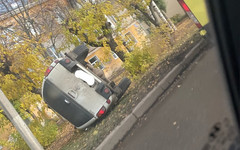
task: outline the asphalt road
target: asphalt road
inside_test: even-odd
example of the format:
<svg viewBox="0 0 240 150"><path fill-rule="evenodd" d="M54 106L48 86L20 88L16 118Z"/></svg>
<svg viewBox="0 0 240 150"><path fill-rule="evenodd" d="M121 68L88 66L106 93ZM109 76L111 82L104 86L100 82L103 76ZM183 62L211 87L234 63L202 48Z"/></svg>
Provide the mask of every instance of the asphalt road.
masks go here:
<svg viewBox="0 0 240 150"><path fill-rule="evenodd" d="M227 129L229 128L224 129L223 124L228 124L228 127L233 125L233 122L231 108L229 102L229 96L226 87L222 71L215 48L211 48L194 61L192 65L183 73L179 80L175 82L173 86L168 91L169 93L159 99L147 113L133 128L115 149L118 150L198 150L202 149L209 142L209 134L215 124L219 122L222 126L220 130L227 130L221 133L221 137L225 137L229 138L229 134L234 135Z"/></svg>

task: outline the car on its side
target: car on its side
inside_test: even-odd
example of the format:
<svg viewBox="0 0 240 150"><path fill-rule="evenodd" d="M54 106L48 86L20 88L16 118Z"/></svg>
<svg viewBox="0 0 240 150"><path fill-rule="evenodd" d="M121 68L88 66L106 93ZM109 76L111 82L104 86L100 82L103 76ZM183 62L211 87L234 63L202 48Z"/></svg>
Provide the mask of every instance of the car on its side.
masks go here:
<svg viewBox="0 0 240 150"><path fill-rule="evenodd" d="M102 79L86 68L80 63L67 57L55 60L46 71L42 86L42 96L47 105L67 120L78 128L81 129L85 128L104 115L109 108L120 99L120 98L130 85L131 81L127 78L123 78L121 82L117 85L111 85Z"/></svg>

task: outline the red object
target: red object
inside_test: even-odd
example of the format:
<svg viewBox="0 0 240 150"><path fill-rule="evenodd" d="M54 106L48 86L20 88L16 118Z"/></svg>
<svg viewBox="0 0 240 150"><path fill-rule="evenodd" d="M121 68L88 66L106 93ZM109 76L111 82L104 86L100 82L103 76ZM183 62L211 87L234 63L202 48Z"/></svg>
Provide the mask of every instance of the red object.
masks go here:
<svg viewBox="0 0 240 150"><path fill-rule="evenodd" d="M45 73L45 77L48 76L51 71L52 71L53 67L52 66L48 67L48 68Z"/></svg>
<svg viewBox="0 0 240 150"><path fill-rule="evenodd" d="M54 61L54 63L51 64L51 66L48 67L44 75L45 75L46 78L52 70L59 63L59 60L57 59ZM55 64L54 64L55 63Z"/></svg>
<svg viewBox="0 0 240 150"><path fill-rule="evenodd" d="M182 5L185 11L190 11L190 10L186 4L185 3Z"/></svg>
<svg viewBox="0 0 240 150"><path fill-rule="evenodd" d="M202 25L199 23L195 23L198 28L202 28Z"/></svg>
<svg viewBox="0 0 240 150"><path fill-rule="evenodd" d="M99 111L97 114L97 117L101 117L104 113L105 115L106 110L107 109L103 106Z"/></svg>
<svg viewBox="0 0 240 150"><path fill-rule="evenodd" d="M110 91L108 88L105 88L104 91L107 95Z"/></svg>
<svg viewBox="0 0 240 150"><path fill-rule="evenodd" d="M109 104L111 103L111 100L108 99L106 102Z"/></svg>
<svg viewBox="0 0 240 150"><path fill-rule="evenodd" d="M185 11L190 11L189 7L188 7L184 1L185 0L179 0L179 2L182 7Z"/></svg>
<svg viewBox="0 0 240 150"><path fill-rule="evenodd" d="M57 58L54 62L57 64L59 61Z"/></svg>
<svg viewBox="0 0 240 150"><path fill-rule="evenodd" d="M178 0L179 3L185 11L189 17L191 19L192 19L198 28L202 28L202 26L195 16L194 15L190 9L184 1L185 0Z"/></svg>
<svg viewBox="0 0 240 150"><path fill-rule="evenodd" d="M71 62L71 60L69 59L65 59L65 63L67 63L67 64Z"/></svg>

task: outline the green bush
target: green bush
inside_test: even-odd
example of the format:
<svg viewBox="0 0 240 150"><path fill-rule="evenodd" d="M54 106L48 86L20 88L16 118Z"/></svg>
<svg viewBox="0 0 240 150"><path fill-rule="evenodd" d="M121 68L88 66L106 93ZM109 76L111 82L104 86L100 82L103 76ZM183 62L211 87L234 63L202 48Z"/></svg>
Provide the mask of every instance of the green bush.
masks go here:
<svg viewBox="0 0 240 150"><path fill-rule="evenodd" d="M11 140L10 140L8 145L6 146L10 146L10 149L17 150L30 150L30 149L19 133L17 131L12 134L11 135Z"/></svg>
<svg viewBox="0 0 240 150"><path fill-rule="evenodd" d="M143 43L141 47L134 47L133 51L124 55L126 56L125 61L123 65L126 71L128 71L131 77L135 79L141 74L145 73L150 66L155 62L156 58L160 58L160 56L165 55L171 47L171 31L169 27L165 24L162 24L161 26L157 28L153 27L151 29L151 33L148 37L146 41Z"/></svg>
<svg viewBox="0 0 240 150"><path fill-rule="evenodd" d="M56 123L52 121L45 121L45 123L43 127L38 121L37 121L30 123L30 128L33 133L42 146L46 147L47 146L51 144L56 138L58 131L58 127Z"/></svg>
<svg viewBox="0 0 240 150"><path fill-rule="evenodd" d="M136 77L140 74L145 72L154 61L154 58L147 49L136 49L130 53L127 53L126 56L124 64L124 68L129 72L131 76L135 78Z"/></svg>
<svg viewBox="0 0 240 150"><path fill-rule="evenodd" d="M175 15L174 16L170 18L175 25L182 21L186 16L186 15L177 14Z"/></svg>
<svg viewBox="0 0 240 150"><path fill-rule="evenodd" d="M39 121L34 121L32 122L31 122L29 127L34 135L42 146L45 147L49 146L56 138L58 131L58 127L56 123L52 121L46 121L43 127ZM12 134L11 135L12 140L9 141L9 146L14 150L26 150L30 149L21 136L18 132L16 132Z"/></svg>

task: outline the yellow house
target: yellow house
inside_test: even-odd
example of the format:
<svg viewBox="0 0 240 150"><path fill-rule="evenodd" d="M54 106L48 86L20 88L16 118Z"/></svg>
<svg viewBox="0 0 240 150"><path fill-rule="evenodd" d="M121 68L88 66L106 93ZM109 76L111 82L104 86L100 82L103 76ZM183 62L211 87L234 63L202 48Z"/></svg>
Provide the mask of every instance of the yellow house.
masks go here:
<svg viewBox="0 0 240 150"><path fill-rule="evenodd" d="M86 61L94 66L94 65L98 64L98 67L104 71L105 75L107 78L111 77L111 75L117 71L122 68L122 66L123 62L118 58L117 54L113 53L112 52L112 56L108 62L104 63L103 60L101 60L103 53L103 48L101 47L91 49L86 59L84 60ZM132 19L132 20L129 24L125 26L121 33L121 35L124 40L125 46L124 48L127 53L132 51L133 46L141 47L142 43L146 40L146 34L141 25L137 20ZM128 45L130 42L134 44L130 46L128 46ZM114 23L114 22L110 20L113 25Z"/></svg>

